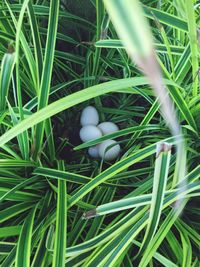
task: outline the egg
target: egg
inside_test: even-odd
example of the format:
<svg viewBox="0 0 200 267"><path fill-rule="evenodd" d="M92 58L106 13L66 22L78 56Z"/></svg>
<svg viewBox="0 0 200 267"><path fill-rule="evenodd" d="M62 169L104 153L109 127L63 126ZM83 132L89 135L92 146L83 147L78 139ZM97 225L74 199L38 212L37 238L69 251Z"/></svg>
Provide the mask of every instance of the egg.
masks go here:
<svg viewBox="0 0 200 267"><path fill-rule="evenodd" d="M102 131L103 135L110 134L119 130L118 126L114 123L112 122L102 122L104 123L100 123L98 126L98 128Z"/></svg>
<svg viewBox="0 0 200 267"><path fill-rule="evenodd" d="M119 155L120 151L120 145L114 140L107 140L103 142L98 146L99 154L99 156L102 158L104 158L104 160L109 161L115 159ZM110 149L106 151L106 149L110 146L112 145L113 145L113 146L109 148Z"/></svg>
<svg viewBox="0 0 200 267"><path fill-rule="evenodd" d="M91 157L96 158L100 157L99 156L99 151L98 146L93 146L88 149L88 153Z"/></svg>
<svg viewBox="0 0 200 267"><path fill-rule="evenodd" d="M80 139L84 142L85 142L89 141L94 140L102 136L102 131L101 133L100 129L93 125L87 125L81 128L79 133L80 137Z"/></svg>
<svg viewBox="0 0 200 267"><path fill-rule="evenodd" d="M87 106L89 107L84 108L81 115L80 122L82 126L91 125L97 125L99 122L99 116L97 110L92 106Z"/></svg>

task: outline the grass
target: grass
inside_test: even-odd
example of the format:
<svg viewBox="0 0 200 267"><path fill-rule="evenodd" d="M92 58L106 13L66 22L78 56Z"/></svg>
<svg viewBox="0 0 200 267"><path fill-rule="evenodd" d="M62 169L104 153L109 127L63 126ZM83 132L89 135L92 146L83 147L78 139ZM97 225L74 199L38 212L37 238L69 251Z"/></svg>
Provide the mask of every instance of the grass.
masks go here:
<svg viewBox="0 0 200 267"><path fill-rule="evenodd" d="M37 0L22 1L0 0L0 205L0 267L15 266L23 267L72 266L141 266L186 266L197 267L200 263L200 218L199 199L200 192L199 121L200 104L198 75L199 65L199 49L196 30L199 26L199 1L156 1L152 0L136 1L102 1L96 0L58 1ZM102 121L110 120L118 124L120 131L81 145L79 135L81 110L89 104L97 107ZM104 162L90 158L87 153L87 148L110 138L117 140L122 149L120 156L113 162ZM154 46L156 54L152 53Z"/></svg>

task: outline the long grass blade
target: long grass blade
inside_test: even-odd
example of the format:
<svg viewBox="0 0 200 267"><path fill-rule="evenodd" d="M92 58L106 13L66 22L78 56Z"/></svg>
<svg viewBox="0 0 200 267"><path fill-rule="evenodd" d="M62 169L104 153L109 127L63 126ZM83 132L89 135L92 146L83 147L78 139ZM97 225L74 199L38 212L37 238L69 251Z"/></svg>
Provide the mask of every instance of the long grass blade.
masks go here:
<svg viewBox="0 0 200 267"><path fill-rule="evenodd" d="M16 258L15 266L18 267L26 267L30 266L31 245L31 241L32 233L34 218L36 210L36 206L29 214L26 219L23 225L19 239L17 247Z"/></svg>
<svg viewBox="0 0 200 267"><path fill-rule="evenodd" d="M66 195L66 182L61 180L58 180L58 192L57 209L56 230L55 237L55 241L53 259L53 267L64 267L65 265L65 253L66 243L67 219L66 212L67 208L66 206L67 202ZM64 170L64 162L58 162L58 166L60 170Z"/></svg>
<svg viewBox="0 0 200 267"><path fill-rule="evenodd" d="M161 214L162 207L164 200L164 196L166 188L169 169L170 158L171 152L171 145L166 143L157 144L156 160L155 167L153 182L153 187L151 203L149 214L149 219L148 224L143 241L142 245L140 249L140 253L142 253L149 243L153 237L157 229Z"/></svg>
<svg viewBox="0 0 200 267"><path fill-rule="evenodd" d="M55 51L56 37L58 24L59 6L59 0L56 0L51 2L50 7L50 13L48 30L46 46L44 60L43 69L40 88L39 93L38 106L38 110L39 110L45 107L48 103L49 94L51 81L52 72L54 56ZM37 140L35 147L35 150L33 156L35 158L37 158L38 154L40 151L42 144L43 137L44 133L44 123L43 123L36 125L35 133L35 137Z"/></svg>
<svg viewBox="0 0 200 267"><path fill-rule="evenodd" d="M148 83L147 79L142 77L138 77L134 78L130 78L107 82L102 84L96 85L80 91L72 94L56 101L53 103L38 111L34 114L24 120L0 137L0 146L4 145L7 142L19 134L33 126L58 113L75 105L95 97L101 95L111 92L117 92L123 89L128 88L131 86L138 86L143 85Z"/></svg>
<svg viewBox="0 0 200 267"><path fill-rule="evenodd" d="M194 8L193 1L185 1L185 8L187 16L188 27L189 31L188 33L190 41L191 53L192 66L193 82L193 95L194 97L197 95L198 89L198 76L197 74L199 70L198 50L197 31L197 29L195 17L195 12Z"/></svg>

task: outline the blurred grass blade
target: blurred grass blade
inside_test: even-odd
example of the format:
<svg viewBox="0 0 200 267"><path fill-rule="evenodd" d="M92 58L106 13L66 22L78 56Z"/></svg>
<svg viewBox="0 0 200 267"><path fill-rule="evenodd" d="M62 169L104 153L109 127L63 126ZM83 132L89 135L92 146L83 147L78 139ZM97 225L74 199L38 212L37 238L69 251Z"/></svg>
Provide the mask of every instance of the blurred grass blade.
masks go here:
<svg viewBox="0 0 200 267"><path fill-rule="evenodd" d="M15 266L18 267L26 267L30 266L31 250L31 246L32 232L35 214L37 207L37 206L33 209L32 209L28 216L27 216L23 225L17 246L16 259Z"/></svg>
<svg viewBox="0 0 200 267"><path fill-rule="evenodd" d="M144 17L144 13L138 1L136 0L112 0L108 1L104 0L105 7L106 7L117 32L121 38L129 54L134 57L143 57L145 58L152 54L153 48L153 40L150 31L149 27L145 18Z"/></svg>
<svg viewBox="0 0 200 267"><path fill-rule="evenodd" d="M110 16L117 33L121 39L129 55L133 61L135 61L142 71L148 78L153 89L160 102L160 109L165 120L171 132L175 136L179 136L177 140L177 171L174 180L179 181L186 175L186 164L181 165L180 163L183 159L185 164L185 148L180 125L175 112L174 106L169 95L166 87L164 86L161 71L157 61L153 46L152 35L148 26L147 22L144 17L142 8L138 0L114 0L106 1L104 0L104 3Z"/></svg>
<svg viewBox="0 0 200 267"><path fill-rule="evenodd" d="M171 152L171 144L165 143L158 143L157 145L156 158L154 175L153 182L153 187L151 203L148 223L144 238L140 249L140 253L142 253L148 245L151 240L153 237L157 229L161 214L164 198L167 182Z"/></svg>
<svg viewBox="0 0 200 267"><path fill-rule="evenodd" d="M153 45L152 36L149 27L145 18L144 17L143 11L138 0L123 0L125 1L117 0L111 0L109 1L103 1L106 7L116 30L124 45L127 51L130 56L138 65L148 78L156 94L159 98L161 105L161 109L167 124L169 125L171 132L175 135L180 135L180 128L175 113L172 103L163 84L161 73L155 55Z"/></svg>
<svg viewBox="0 0 200 267"><path fill-rule="evenodd" d="M186 101L184 99L178 87L174 83L174 87L169 85L168 89L171 96L174 101L187 122L196 130L197 130L197 128L193 115L188 106ZM104 46L105 47L115 47L116 49L116 43L117 43L119 47L120 43L120 40L104 40L96 43L97 45L102 43ZM121 43L121 48L125 48Z"/></svg>
<svg viewBox="0 0 200 267"><path fill-rule="evenodd" d="M66 181L60 180L58 180L58 184L57 203L57 209L56 226L55 241L53 259L53 267L64 267L65 265L65 253L66 245L67 217L66 210L67 210L66 206L67 202L66 195ZM58 165L59 170L64 170L64 161L60 161L59 160Z"/></svg>
<svg viewBox="0 0 200 267"><path fill-rule="evenodd" d="M58 25L59 5L59 0L55 0L50 2L50 14L49 21L47 38L46 45L44 60L42 76L38 99L38 110L39 110L46 106L48 103L50 88L52 73L55 49L57 30ZM33 156L35 158L37 158L38 154L40 151L42 144L44 132L44 123L42 122L36 126L35 133L35 137L37 140L35 147L35 150Z"/></svg>

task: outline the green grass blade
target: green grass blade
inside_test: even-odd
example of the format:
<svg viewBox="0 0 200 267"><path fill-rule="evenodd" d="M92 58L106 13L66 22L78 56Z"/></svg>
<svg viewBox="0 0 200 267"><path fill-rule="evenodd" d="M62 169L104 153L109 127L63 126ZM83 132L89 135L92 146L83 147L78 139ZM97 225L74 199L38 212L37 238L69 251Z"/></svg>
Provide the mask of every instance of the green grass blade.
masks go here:
<svg viewBox="0 0 200 267"><path fill-rule="evenodd" d="M163 266L168 267L178 267L178 265L169 260L166 256L165 258L162 254L156 252L154 255L154 258L160 262ZM140 247L141 247L141 243L137 242L139 241L133 240L132 242L136 245Z"/></svg>
<svg viewBox="0 0 200 267"><path fill-rule="evenodd" d="M18 190L33 182L34 182L39 179L37 178L39 177L35 176L29 179L26 179L26 180L18 184L13 188L12 189L7 191L4 195L0 196L0 201L1 203L4 199L8 199L11 195L12 197L14 193Z"/></svg>
<svg viewBox="0 0 200 267"><path fill-rule="evenodd" d="M19 204L17 204L10 207L5 210L1 211L0 218L0 222L3 222L13 217L14 217L19 214L31 208L32 206L33 208L33 203L22 202Z"/></svg>
<svg viewBox="0 0 200 267"><path fill-rule="evenodd" d="M180 219L176 222L176 226L177 225L179 229L181 229L182 232L186 232L186 233L197 246L200 247L200 234L196 233L198 232L196 231L188 225L183 221Z"/></svg>
<svg viewBox="0 0 200 267"><path fill-rule="evenodd" d="M48 253L47 249L46 248L46 243L47 235L47 231L41 238L39 245L38 244L37 250L34 256L34 258L32 262L31 267L35 267L42 266L40 267L44 266L45 267L44 264L46 256Z"/></svg>
<svg viewBox="0 0 200 267"><path fill-rule="evenodd" d="M124 0L123 2L119 0L112 0L108 1L104 1L105 6L107 9L114 25L124 44L128 52L132 56L145 57L149 56L152 52L153 48L153 44L152 37L150 33L148 25L143 15L142 8L137 0L132 1L130 0Z"/></svg>
<svg viewBox="0 0 200 267"><path fill-rule="evenodd" d="M5 110L6 106L6 100L8 96L10 82L11 78L15 63L16 58L14 52L12 53L6 53L3 57L1 64L0 83L0 109L1 111Z"/></svg>
<svg viewBox="0 0 200 267"><path fill-rule="evenodd" d="M145 226L146 224L147 214L146 214L141 217L141 213L143 213L143 215L146 211L146 209L143 209L142 212L136 216L134 217L137 217L137 221L123 232L119 235L114 238L104 246L101 250L97 252L95 251L91 261L89 264L84 265L90 267L94 266L98 266L99 263L102 263L102 266L106 266L106 267L115 265L117 262L119 258L123 253L125 249L129 246L132 241L140 232Z"/></svg>
<svg viewBox="0 0 200 267"><path fill-rule="evenodd" d="M187 104L179 90L179 88L175 86L168 86L168 89L172 98L176 104L182 114L184 118L188 123L190 125L191 125L196 131L197 127L192 114ZM123 46L119 40L103 40L96 43L100 45L102 44L105 47L110 47L114 48L118 47L125 48L125 46ZM188 62L185 59L184 58L184 63ZM196 74L197 76L197 72L196 70ZM176 76L177 78L177 75Z"/></svg>
<svg viewBox="0 0 200 267"><path fill-rule="evenodd" d="M197 33L197 27L195 17L194 2L192 1L185 1L185 10L186 10L188 26L189 32L188 31L190 41L191 53L192 68L193 80L193 90L192 92L194 97L197 96L198 86L198 78L197 74L199 70L198 48Z"/></svg>
<svg viewBox="0 0 200 267"><path fill-rule="evenodd" d="M35 165L35 163L27 160L26 162L26 160L16 159L0 159L0 167L1 169L5 167L17 168L20 167L34 167Z"/></svg>
<svg viewBox="0 0 200 267"><path fill-rule="evenodd" d="M130 134L135 132L136 133L143 131L157 130L161 130L161 128L159 126L155 125L144 125L140 126L135 126L125 129L123 129L111 134L108 134L95 140L86 142L74 148L75 151L78 150L92 146L100 143L105 140L111 139L115 139L115 138Z"/></svg>
<svg viewBox="0 0 200 267"><path fill-rule="evenodd" d="M39 32L39 28L37 23L37 19L35 15L33 7L32 0L30 0L28 4L28 11L29 19L32 31L33 40L34 44L35 57L37 69L37 73L38 87L37 92L39 89L39 84L42 73L43 61L42 49L40 37Z"/></svg>
<svg viewBox="0 0 200 267"><path fill-rule="evenodd" d="M82 252L85 252L92 249L96 247L98 247L98 245L104 244L109 240L116 236L117 235L122 231L128 227L136 221L140 213L143 213L143 208L136 208L125 216L120 220L113 225L112 225L104 231L95 237L79 245L74 246L66 248L66 256L73 256L78 255Z"/></svg>
<svg viewBox="0 0 200 267"><path fill-rule="evenodd" d="M49 152L49 157L52 162L55 158L55 147L53 133L53 129L51 121L51 119L47 119L45 122L45 133L48 146Z"/></svg>
<svg viewBox="0 0 200 267"><path fill-rule="evenodd" d="M19 225L15 226L2 227L0 230L0 238L12 236L18 236L20 234L21 230L21 226Z"/></svg>
<svg viewBox="0 0 200 267"><path fill-rule="evenodd" d="M182 266L184 267L191 266L192 262L192 249L191 245L190 240L186 234L185 232L180 232L181 240L182 241L183 253Z"/></svg>
<svg viewBox="0 0 200 267"><path fill-rule="evenodd" d="M95 29L94 24L83 18L79 16L77 16L65 10L66 11L61 11L60 14L63 17L68 19L80 21L80 24L78 25L82 26L83 23L89 27L92 27L92 29ZM50 12L50 10L49 6L45 6L44 4L35 4L37 5L33 5L33 7L35 14L36 15L48 17ZM21 10L22 4L12 4L11 7L12 11L15 12L20 12ZM5 5L3 8L2 6L2 11L7 11L7 7Z"/></svg>
<svg viewBox="0 0 200 267"><path fill-rule="evenodd" d="M188 44L185 48L181 56L177 62L175 68L175 81L179 84L181 84L184 80L187 74L191 67L191 65L190 61L191 53L190 45Z"/></svg>
<svg viewBox="0 0 200 267"><path fill-rule="evenodd" d="M62 98L58 100L44 108L38 111L29 117L24 120L0 137L0 146L4 145L7 142L29 128L60 112L73 106L80 103L98 96L111 92L117 92L123 89L128 88L132 86L138 86L143 85L148 83L147 79L143 77L136 77L134 78L120 79L116 81L112 81L93 86L70 95Z"/></svg>
<svg viewBox="0 0 200 267"><path fill-rule="evenodd" d="M23 133L17 136L18 143L21 151L21 154L22 158L26 159L28 155L28 154L26 150L27 138L26 140L25 133ZM17 125L19 122L19 121L10 104L8 102L8 104L10 115L11 116L13 125Z"/></svg>
<svg viewBox="0 0 200 267"><path fill-rule="evenodd" d="M90 210L84 213L83 218L91 218L96 216L100 216L111 213L121 211L128 209L134 208L140 206L144 206L150 204L151 198L151 194L147 194L143 195L131 198L124 199L116 201L115 201L98 206L97 207L95 210Z"/></svg>
<svg viewBox="0 0 200 267"><path fill-rule="evenodd" d="M50 13L48 30L45 53L44 60L43 69L40 88L39 94L38 105L38 110L39 110L45 107L48 103L50 88L52 72L54 56L55 51L56 37L58 24L59 6L59 0L56 0L51 2L50 9ZM41 149L44 131L44 123L41 123L36 126L35 132L35 136L37 140L35 149L33 157L36 158Z"/></svg>
<svg viewBox="0 0 200 267"><path fill-rule="evenodd" d="M22 105L22 98L21 81L19 72L20 54L19 56L20 46L20 41L21 31L23 20L24 14L28 4L29 0L25 0L22 6L22 7L17 24L16 39L16 48L15 46L16 52L16 84L17 100L19 108L20 120L23 120L24 116ZM28 159L29 157L29 148L28 133L25 131L24 133L20 135L19 140L22 154L23 158ZM12 122L17 123L16 118L15 120L13 116L14 121Z"/></svg>
<svg viewBox="0 0 200 267"><path fill-rule="evenodd" d="M14 246L11 251L10 251L8 255L2 263L2 266L1 267L13 266L12 265L14 264L16 251L16 246Z"/></svg>
<svg viewBox="0 0 200 267"><path fill-rule="evenodd" d="M165 12L155 8L148 7L144 5L143 6L144 10L147 17L153 20L155 20L155 17L163 24L167 25L182 31L186 32L188 31L188 27L187 22L183 19L169 13L170 12Z"/></svg>
<svg viewBox="0 0 200 267"><path fill-rule="evenodd" d="M140 253L142 253L149 243L153 237L157 229L161 214L162 207L164 199L164 196L166 188L169 169L170 158L171 154L171 145L166 143L159 143L158 145L157 143L157 148L155 168L153 182L153 187L151 204L150 208L148 225L145 234L142 245L140 249Z"/></svg>
<svg viewBox="0 0 200 267"><path fill-rule="evenodd" d="M73 173L59 170L52 169L48 168L40 167L36 169L35 169L33 173L40 176L49 177L55 179L60 179L66 181L68 181L79 184L84 184L90 181L91 179L89 177Z"/></svg>
<svg viewBox="0 0 200 267"><path fill-rule="evenodd" d="M119 161L94 178L94 179L85 185L73 195L69 202L69 206L71 207L73 205L84 196L87 194L96 187L102 183L106 181L118 173L122 171L135 163L140 161L145 158L155 153L156 146L157 145L153 144L132 154L126 158ZM173 138L171 140L173 143Z"/></svg>
<svg viewBox="0 0 200 267"><path fill-rule="evenodd" d="M182 210L182 208L178 209L180 210L174 210L172 209L168 215L165 220L160 227L158 231L152 240L148 245L147 249L146 249L142 258L139 264L139 267L146 267L153 256L162 242L168 232L171 228L174 223L177 219L180 214L181 214Z"/></svg>
<svg viewBox="0 0 200 267"><path fill-rule="evenodd" d="M64 267L65 265L65 253L66 243L67 219L66 212L67 208L66 206L67 202L66 195L66 182L58 179L58 182L57 211L56 226L55 241L53 259L53 267ZM58 166L60 170L64 170L64 162L62 161L63 162L58 162Z"/></svg>
<svg viewBox="0 0 200 267"><path fill-rule="evenodd" d="M95 43L96 48L97 47L108 48L114 48L118 49L121 48L125 49L125 48L121 41L117 39L108 39L106 40L100 40ZM174 55L181 55L183 53L184 49L185 48L181 46L169 45L169 48L173 56ZM164 53L168 54L168 49L165 44L159 43L154 43L154 46L157 52L162 54Z"/></svg>
<svg viewBox="0 0 200 267"><path fill-rule="evenodd" d="M33 229L34 218L36 210L36 206L29 214L25 220L24 224L23 224L21 232L17 246L16 258L15 265L17 267L28 267L30 266L31 248L32 228Z"/></svg>
<svg viewBox="0 0 200 267"><path fill-rule="evenodd" d="M24 35L23 31L19 31L18 24L16 19L12 11L12 5L8 5L7 3L7 7L11 15L11 17L12 19L17 32L17 34L16 38L18 38L18 41L16 42L19 42L19 38L20 38L20 42L26 57L30 71L32 80L35 86L34 87L35 90L37 87L36 66L33 55L32 54L31 50ZM23 9L20 9L21 15L21 19L19 20L22 20L23 16L24 11L25 12L24 8L26 7L28 1L27 1L23 3ZM23 21L19 22L22 23L22 22ZM19 47L19 44L18 45Z"/></svg>
<svg viewBox="0 0 200 267"><path fill-rule="evenodd" d="M194 76L194 56L199 56L190 39L194 33L200 42L200 31L198 27L200 20L199 1L170 0L110 0L70 1L28 0L21 1L0 0L0 85L0 101L4 107L0 111L0 226L0 267L15 266L18 241L22 238L22 230L32 210L37 208L33 221L28 263L30 267L65 266L79 267L84 266L141 267L164 266L168 267L187 266L195 267L199 266L200 228L198 220L200 209L197 204L200 193L199 126L200 96L194 96L198 75ZM99 122L108 121L118 124L119 131L83 144L79 138L81 112L88 105L95 106L99 114ZM115 161L103 161L99 158L93 159L88 153L87 148L109 139L115 139L121 147L121 152ZM155 160L156 145L160 142L172 144L172 154L168 168L169 155L160 154ZM3 62L9 53L15 57L14 62ZM161 173L155 165L160 164Z"/></svg>
<svg viewBox="0 0 200 267"><path fill-rule="evenodd" d="M83 218L91 218L96 216L100 216L129 209L137 207L144 206L151 204L152 194L144 194L146 195L141 195L133 197L130 197L123 199L115 201L101 205L96 208L92 210L90 210L84 213ZM187 194L191 197L193 197L191 193L196 191L197 192L194 196L199 194L198 189L199 191L200 184L198 183L190 183L192 184L188 185L187 191L185 191L182 195L178 189L174 190L166 191L165 196L165 200L164 198L162 209L164 209L168 206L170 205L178 199L184 198L186 199L188 198Z"/></svg>

